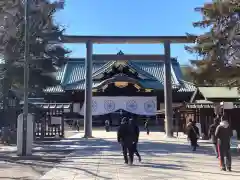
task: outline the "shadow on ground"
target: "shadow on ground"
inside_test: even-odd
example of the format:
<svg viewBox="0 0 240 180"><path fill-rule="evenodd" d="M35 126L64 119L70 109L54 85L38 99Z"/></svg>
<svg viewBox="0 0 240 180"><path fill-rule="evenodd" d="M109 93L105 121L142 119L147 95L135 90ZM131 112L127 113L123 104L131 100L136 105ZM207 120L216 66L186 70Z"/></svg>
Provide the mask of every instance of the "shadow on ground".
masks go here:
<svg viewBox="0 0 240 180"><path fill-rule="evenodd" d="M9 151L0 152L0 161L4 161L9 163L23 165L27 165L34 169L38 173L43 175L46 171L41 171L41 168L45 168L50 169L56 166L62 169L68 169L82 171L88 174L99 178L110 179L112 178L100 176L90 170L86 168L80 167L75 167L74 161L77 159L90 159L99 158L99 154L104 151L108 151L117 152L112 155L103 156L103 158L106 158L110 160L121 156L121 148L119 144L114 140L107 140L99 138L88 139L80 138L71 139L69 138L64 141L52 142L41 143L35 144L33 152L33 156L27 157L21 157L15 156L16 151ZM214 156L213 152L211 147L205 146L200 146L196 152L191 152L191 147L187 144L180 144L176 142L153 141L145 141L147 140L139 142L139 149L142 155L149 155L147 156L153 158L156 156L167 155L165 154L174 155L183 155L186 162L188 158L192 158L193 157L188 155L192 153L197 154L203 154L206 156ZM136 167L144 167L157 168L177 170L181 170L185 167L177 164L177 158L176 161L172 161L172 164L166 163L163 161L159 162L159 164L149 162L145 162L141 164L137 164ZM3 163L0 164L0 169L8 167ZM194 172L199 172L196 170L188 170ZM0 180L5 178L0 175ZM93 164L93 162L87 162L87 164ZM27 180L27 177L24 179Z"/></svg>

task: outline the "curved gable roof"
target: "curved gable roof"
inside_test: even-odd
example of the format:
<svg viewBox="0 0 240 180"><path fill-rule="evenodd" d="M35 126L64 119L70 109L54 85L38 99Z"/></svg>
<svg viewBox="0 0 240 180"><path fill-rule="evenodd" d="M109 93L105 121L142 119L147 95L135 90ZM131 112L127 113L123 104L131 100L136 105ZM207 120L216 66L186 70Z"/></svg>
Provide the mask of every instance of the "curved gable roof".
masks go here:
<svg viewBox="0 0 240 180"><path fill-rule="evenodd" d="M78 82L79 81L85 80L85 59L75 59L73 60L69 60L65 67L63 68L59 71L57 76L60 81L61 79L61 85L63 85L63 86ZM95 78L101 74L110 70L118 61L114 61L104 62L103 61L97 62L95 61L93 64L93 71L92 69L93 74L93 78ZM139 76L143 79L148 79L157 80L156 78L147 72L146 72L143 70L142 70L135 65L129 62L126 62L126 66L139 73Z"/></svg>
<svg viewBox="0 0 240 180"><path fill-rule="evenodd" d="M61 81L61 85L65 86L65 85L74 83L85 79L85 59L80 59L76 60L72 60L68 61L68 62L65 66ZM100 69L108 64L109 63L103 62L94 62L92 68L93 68L92 73L93 71L93 74L100 70Z"/></svg>
<svg viewBox="0 0 240 180"><path fill-rule="evenodd" d="M124 65L122 66L127 66L132 70L137 72L139 77L142 79L149 79L156 80L155 77L148 73L142 70L133 64L132 65L131 61L123 61L125 62L119 61L110 61L113 63L109 63L108 66L105 66L101 68L95 73L93 73L93 78L95 78L101 74L108 71L111 71L113 66Z"/></svg>
<svg viewBox="0 0 240 180"><path fill-rule="evenodd" d="M131 63L133 64L143 71L144 71L151 75L161 82L162 83L164 83L164 62L160 61L135 61ZM176 86L179 86L180 84L178 74L176 74L175 69L177 69L179 65L176 60L172 60L171 69L171 75L172 84Z"/></svg>
<svg viewBox="0 0 240 180"><path fill-rule="evenodd" d="M164 62L158 61L126 61L123 63L119 61L110 61L106 62L102 61L98 62L94 61L93 64L93 87L97 87L100 82L97 82L97 77L105 72L110 71L114 65L123 64L121 65L127 66L131 69L137 72L140 78L139 82L144 83L146 87L150 87L154 89L164 89ZM85 59L70 59L65 67L61 68L57 74L57 80L61 80L61 84L62 88L61 91L71 88L76 89L84 89L85 75ZM186 82L182 80L182 74L179 63L176 59L172 59L171 68L171 73L172 77L171 77L173 88L179 89L178 92L190 92L195 90L195 86L193 84Z"/></svg>

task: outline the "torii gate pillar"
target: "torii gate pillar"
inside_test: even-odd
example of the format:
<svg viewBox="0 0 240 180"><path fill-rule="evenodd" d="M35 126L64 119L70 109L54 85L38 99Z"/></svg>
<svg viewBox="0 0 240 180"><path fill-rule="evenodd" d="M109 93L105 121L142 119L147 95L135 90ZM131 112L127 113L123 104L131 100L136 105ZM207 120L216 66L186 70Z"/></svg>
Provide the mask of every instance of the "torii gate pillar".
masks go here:
<svg viewBox="0 0 240 180"><path fill-rule="evenodd" d="M92 58L93 48L93 44L91 41L87 41L86 44L86 52L85 67L86 71L85 72L85 91L84 108L84 138L91 138L92 136Z"/></svg>
<svg viewBox="0 0 240 180"><path fill-rule="evenodd" d="M171 71L171 62L170 45L170 41L165 41L164 44L165 57L164 66L164 94L165 112L165 127L166 137L172 137L173 135L173 117L172 98L172 90Z"/></svg>

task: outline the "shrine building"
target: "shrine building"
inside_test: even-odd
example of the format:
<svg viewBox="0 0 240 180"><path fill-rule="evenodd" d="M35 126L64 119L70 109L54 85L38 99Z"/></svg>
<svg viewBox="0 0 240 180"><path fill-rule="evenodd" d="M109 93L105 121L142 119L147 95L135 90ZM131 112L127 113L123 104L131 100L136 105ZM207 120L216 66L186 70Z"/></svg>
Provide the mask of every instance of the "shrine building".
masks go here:
<svg viewBox="0 0 240 180"><path fill-rule="evenodd" d="M123 116L134 116L140 118L145 118L156 119L156 114L157 110L164 109L164 62L160 61L130 61L93 61L92 82L93 95L92 106L93 124L102 124L106 119L110 120L112 124L118 124L118 119ZM65 66L57 72L57 78L60 82L58 86L49 87L44 91L45 95L44 99L52 103L72 103L73 105L71 111L75 118L82 119L83 115L84 94L85 86L85 59L81 58L76 59L69 59ZM184 81L179 63L176 58L172 58L171 63L172 98L174 104L179 104L185 102L189 102L191 97L196 89L192 83Z"/></svg>

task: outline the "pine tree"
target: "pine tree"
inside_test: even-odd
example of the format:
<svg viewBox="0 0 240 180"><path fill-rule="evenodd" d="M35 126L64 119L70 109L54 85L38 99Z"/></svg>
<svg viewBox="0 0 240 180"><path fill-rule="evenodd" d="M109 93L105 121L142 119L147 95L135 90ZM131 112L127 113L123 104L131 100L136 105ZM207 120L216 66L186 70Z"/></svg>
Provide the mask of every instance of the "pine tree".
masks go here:
<svg viewBox="0 0 240 180"><path fill-rule="evenodd" d="M193 26L208 30L207 32L197 37L195 45L191 47L186 47L186 50L190 52L190 53L194 53L201 57L201 60L191 60L192 66L192 75L195 79L195 83L199 85L232 85L236 85L240 76L240 68L236 64L240 57L239 50L239 46L240 40L238 36L240 32L239 24L240 20L239 16L240 14L240 0L213 0L212 3L208 3L203 6L194 10L201 13L203 17L201 21L193 23Z"/></svg>
<svg viewBox="0 0 240 180"><path fill-rule="evenodd" d="M54 23L53 16L55 12L63 8L63 1L57 2L51 2L47 0L32 0L30 5L29 28L29 45L30 51L29 56L29 74L30 72L29 81L29 86L31 94L38 94L42 92L42 90L48 86L56 85L58 83L54 74L65 62L68 51L64 49L61 43L61 39L63 31L60 26ZM3 18L1 29L0 43L1 45L0 52L3 62L1 75L2 75L4 91L3 92L4 97L7 97L8 90L14 87L23 88L24 54L24 33L25 29L24 22L24 1L20 0L0 0L0 14Z"/></svg>

